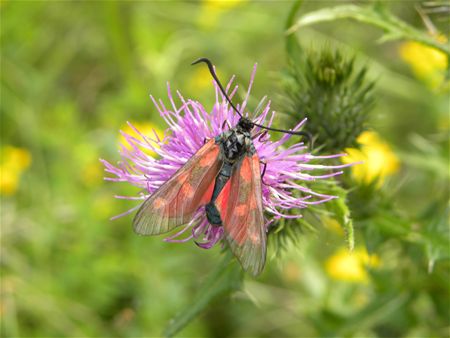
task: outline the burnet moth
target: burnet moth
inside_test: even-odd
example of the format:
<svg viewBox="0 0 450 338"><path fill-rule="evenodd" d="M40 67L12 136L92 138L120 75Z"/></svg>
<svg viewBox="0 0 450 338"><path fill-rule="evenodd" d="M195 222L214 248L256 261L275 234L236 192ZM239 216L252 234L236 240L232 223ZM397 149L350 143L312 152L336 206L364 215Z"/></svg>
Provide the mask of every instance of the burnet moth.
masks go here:
<svg viewBox="0 0 450 338"><path fill-rule="evenodd" d="M199 208L204 207L207 219L212 226L223 227L225 239L234 255L245 270L257 276L265 266L267 234L263 213L262 190L262 181L266 167L260 160L251 139L261 135L252 135L252 128L258 127L268 130L309 137L308 133L301 131L293 131L271 128L258 124L243 116L245 112L240 112L231 101L218 78L210 59L200 58L191 64L205 63L223 95L240 118L236 126L224 132L212 139L206 140L204 144L179 170L156 190L141 206L134 218L133 225L135 232L141 235L157 235L169 232L179 226L189 223Z"/></svg>

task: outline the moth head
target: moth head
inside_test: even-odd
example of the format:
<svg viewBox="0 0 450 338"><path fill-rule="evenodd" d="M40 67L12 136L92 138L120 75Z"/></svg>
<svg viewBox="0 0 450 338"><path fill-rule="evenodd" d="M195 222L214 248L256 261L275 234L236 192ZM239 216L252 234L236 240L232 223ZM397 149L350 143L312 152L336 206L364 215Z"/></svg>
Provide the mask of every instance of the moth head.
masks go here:
<svg viewBox="0 0 450 338"><path fill-rule="evenodd" d="M237 128L243 130L241 131L245 131L249 132L253 129L254 125L250 120L242 116L237 125Z"/></svg>

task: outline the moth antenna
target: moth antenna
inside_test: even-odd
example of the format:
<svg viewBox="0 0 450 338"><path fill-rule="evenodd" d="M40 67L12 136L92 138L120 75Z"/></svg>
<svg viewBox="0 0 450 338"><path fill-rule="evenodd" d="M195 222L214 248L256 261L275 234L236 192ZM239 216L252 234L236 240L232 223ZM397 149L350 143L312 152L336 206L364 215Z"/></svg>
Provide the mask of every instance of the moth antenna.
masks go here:
<svg viewBox="0 0 450 338"><path fill-rule="evenodd" d="M215 72L212 62L207 58L202 57L204 58L200 58L192 63L191 64L191 65L195 65L202 62L206 63L211 74L214 79L219 87L219 88L221 92L225 97L228 102L237 114L242 118L243 116L234 105L231 100L226 93L226 92Z"/></svg>
<svg viewBox="0 0 450 338"><path fill-rule="evenodd" d="M308 145L309 151L312 151L314 143L313 137L312 134L306 131L300 131L301 134L298 134L306 138Z"/></svg>
<svg viewBox="0 0 450 338"><path fill-rule="evenodd" d="M236 113L242 118L244 118L242 114L238 110L232 102L221 83L216 74L212 62L208 58L202 57L191 63L191 65L195 65L202 62L206 64L212 76L218 85L221 92L225 97L228 102ZM274 128L264 126L251 121L251 125L262 128L267 130L285 133L288 134L306 137L312 149L312 136L309 132L303 131L293 131Z"/></svg>
<svg viewBox="0 0 450 338"><path fill-rule="evenodd" d="M269 127L252 122L253 125L267 130L273 131L280 132L293 135L302 136L306 138L312 149L312 143L313 139L312 134L306 131L296 131L286 130L274 128Z"/></svg>

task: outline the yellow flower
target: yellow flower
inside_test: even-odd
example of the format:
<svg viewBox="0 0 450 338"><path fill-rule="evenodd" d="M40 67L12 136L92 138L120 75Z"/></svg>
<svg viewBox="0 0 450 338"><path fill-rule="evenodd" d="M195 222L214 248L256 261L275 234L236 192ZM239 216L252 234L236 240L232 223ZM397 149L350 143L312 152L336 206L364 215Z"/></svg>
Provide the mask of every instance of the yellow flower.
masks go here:
<svg viewBox="0 0 450 338"><path fill-rule="evenodd" d="M199 18L198 21L200 25L205 29L209 29L213 28L218 21L221 15L225 12L237 6L246 1L247 0L203 0Z"/></svg>
<svg viewBox="0 0 450 338"><path fill-rule="evenodd" d="M190 83L192 90L202 90L206 88L210 88L213 83L213 81L210 73L207 67L196 67L191 78ZM216 69L216 74L217 74L220 79L221 77L219 74Z"/></svg>
<svg viewBox="0 0 450 338"><path fill-rule="evenodd" d="M141 134L151 139L155 139L154 131L162 141L164 137L164 133L158 128L153 124L149 123L131 122L131 125L137 129ZM120 129L123 132L139 140L142 140L142 136L137 133L128 123ZM132 148L130 144L126 141L125 137L121 134L119 134L118 142L123 145L128 149ZM143 152L153 157L155 154L154 152L148 149L140 148ZM157 147L157 143L153 143L154 146Z"/></svg>
<svg viewBox="0 0 450 338"><path fill-rule="evenodd" d="M332 279L360 283L367 283L369 279L367 274L366 267L377 267L381 264L378 256L374 255L369 256L365 249L358 249L352 252L351 252L344 248L340 248L336 253L329 257L325 263L325 269L327 273Z"/></svg>
<svg viewBox="0 0 450 338"><path fill-rule="evenodd" d="M84 167L81 172L81 176L84 183L88 186L92 186L101 182L102 182L103 171L100 163L97 158L94 161L87 163Z"/></svg>
<svg viewBox="0 0 450 338"><path fill-rule="evenodd" d="M31 163L31 155L28 150L21 148L10 146L3 147L1 152L0 175L0 194L5 195L13 195L17 190L21 175L22 175L23 171L29 167Z"/></svg>
<svg viewBox="0 0 450 338"><path fill-rule="evenodd" d="M378 134L372 131L366 131L359 136L357 140L361 145L360 149L350 148L346 150L348 156L342 157L342 161L345 163L352 163L362 161L364 162L352 167L352 174L356 181L361 183L370 184L377 180L379 185L381 185L386 177L395 173L398 171L400 164L399 160L388 144L381 139Z"/></svg>
<svg viewBox="0 0 450 338"><path fill-rule="evenodd" d="M438 88L443 83L448 62L447 57L444 53L434 48L426 46L417 42L405 42L400 47L399 53L402 59L409 64L416 76L424 81L431 88ZM445 44L447 40L444 36L440 36L436 39Z"/></svg>

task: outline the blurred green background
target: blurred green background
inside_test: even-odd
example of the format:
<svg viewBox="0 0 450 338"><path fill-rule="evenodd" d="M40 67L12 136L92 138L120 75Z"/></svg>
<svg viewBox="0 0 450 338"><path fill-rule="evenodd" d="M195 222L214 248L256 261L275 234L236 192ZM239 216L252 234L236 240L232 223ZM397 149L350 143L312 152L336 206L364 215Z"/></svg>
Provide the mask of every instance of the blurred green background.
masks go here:
<svg viewBox="0 0 450 338"><path fill-rule="evenodd" d="M131 215L110 222L109 218L136 205L133 201L116 200L113 196L138 193L132 186L105 182L99 157L114 162L118 160L119 132L130 120L145 130L150 128L165 129L148 95L166 100L166 83L211 108L215 98L209 75L202 67L190 67L190 62L203 55L213 59L223 80L236 73L240 84L246 85L254 62L259 65L253 92L254 99L270 93L275 111L284 104L279 72L286 67L284 24L293 3L289 1L93 2L27 2L6 0L0 3L1 23L1 296L0 305L2 337L159 336L171 318L191 303L207 275L221 260L220 248L201 250L192 244L165 244L161 238L136 237L131 228ZM363 23L341 20L302 28L295 34L304 48L338 48L368 67L370 79L376 80L376 105L370 116L370 125L379 146L374 163L391 165L377 190L383 197L383 207L394 207L398 219L381 212L356 224L356 248L353 254L348 253L340 226L331 218L313 231L305 231L295 245L269 259L264 273L257 280L247 276L241 290L215 302L178 335L183 336L226 337L340 336L359 337L449 337L450 321L448 223L448 93L442 86L446 61L425 47L406 41L377 42L381 31ZM427 30L412 1L391 1L384 5L401 19L422 30ZM304 2L299 14L335 5L337 2ZM448 17L432 17L435 26L448 38Z"/></svg>

